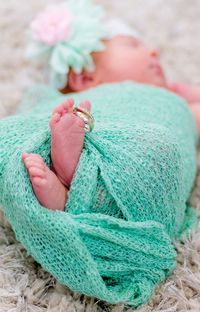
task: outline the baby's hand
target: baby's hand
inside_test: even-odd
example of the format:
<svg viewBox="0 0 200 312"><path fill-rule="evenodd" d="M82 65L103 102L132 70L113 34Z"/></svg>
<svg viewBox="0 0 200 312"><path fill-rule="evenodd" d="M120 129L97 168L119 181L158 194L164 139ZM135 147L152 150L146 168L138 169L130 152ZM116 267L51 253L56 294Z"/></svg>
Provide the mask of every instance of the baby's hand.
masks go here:
<svg viewBox="0 0 200 312"><path fill-rule="evenodd" d="M200 102L200 86L183 83L176 82L174 83L168 83L167 88L171 91L181 96L190 104L198 102Z"/></svg>

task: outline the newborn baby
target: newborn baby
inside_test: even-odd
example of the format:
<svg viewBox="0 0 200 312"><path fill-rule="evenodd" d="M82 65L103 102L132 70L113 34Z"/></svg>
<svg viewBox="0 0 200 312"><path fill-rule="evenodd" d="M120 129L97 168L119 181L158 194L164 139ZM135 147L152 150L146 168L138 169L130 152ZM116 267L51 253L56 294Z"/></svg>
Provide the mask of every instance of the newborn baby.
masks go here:
<svg viewBox="0 0 200 312"><path fill-rule="evenodd" d="M104 83L109 83L129 80L139 83L148 84L167 89L178 94L186 99L195 118L198 130L200 132L200 88L195 86L189 86L185 84L177 83L168 83L159 61L159 55L157 50L146 46L139 39L132 36L119 36L104 41L106 47L105 51L92 53L92 55L95 65L95 71L82 70L81 74L71 70L68 75L68 83L66 87L60 91L65 94L69 92L77 92L91 88ZM44 162L40 155L23 153L22 158L29 174L33 189L38 200L44 207L55 210L64 210L65 205L68 198L68 190L78 163L83 146L85 133L83 120L72 112L74 103L72 98L57 106L54 110L50 121L51 137L51 152L52 168L50 169ZM79 106L90 112L91 106L90 101L84 101Z"/></svg>

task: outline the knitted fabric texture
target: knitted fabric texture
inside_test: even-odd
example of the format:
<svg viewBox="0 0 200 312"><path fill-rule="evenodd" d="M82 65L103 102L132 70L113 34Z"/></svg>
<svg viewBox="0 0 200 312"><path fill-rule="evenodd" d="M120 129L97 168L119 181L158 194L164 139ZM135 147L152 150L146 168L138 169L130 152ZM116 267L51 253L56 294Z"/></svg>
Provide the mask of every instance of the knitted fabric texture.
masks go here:
<svg viewBox="0 0 200 312"><path fill-rule="evenodd" d="M21 158L22 152L37 153L43 157L47 165L50 166L50 134L49 121L53 109L72 93L66 96L44 85L37 85L26 92L18 114L0 120L0 200L7 218L11 224L18 240L23 244L29 254L60 282L73 290L114 304L124 303L133 307L137 307L145 303L150 299L159 283L163 281L172 273L176 266L176 252L172 242L181 239L197 226L198 214L187 203L196 176L196 153L197 133L192 115L183 99L163 89L126 82L102 85L84 92L72 94L77 104L84 99L89 99L92 103L91 112L95 119L95 127L91 133L86 133L83 150L73 178L65 211L53 211L41 206L34 194L28 174Z"/></svg>

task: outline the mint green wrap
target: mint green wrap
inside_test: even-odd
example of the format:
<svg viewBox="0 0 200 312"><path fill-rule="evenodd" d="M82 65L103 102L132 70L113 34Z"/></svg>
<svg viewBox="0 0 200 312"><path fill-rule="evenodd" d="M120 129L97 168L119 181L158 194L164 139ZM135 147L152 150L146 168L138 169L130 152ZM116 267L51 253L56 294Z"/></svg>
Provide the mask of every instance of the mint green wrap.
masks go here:
<svg viewBox="0 0 200 312"><path fill-rule="evenodd" d="M95 120L94 129L91 133L86 133L83 150L73 178L65 211L53 211L41 206L34 194L28 174L21 158L22 152L38 153L43 157L47 165L50 166L50 135L49 120L53 109L67 97L45 85L37 85L26 92L18 114L0 120L0 202L7 218L11 224L18 240L23 244L29 254L60 282L73 290L114 304L123 303L136 307L146 303L151 297L156 287L172 273L176 266L176 252L172 242L181 239L197 226L198 214L187 202L194 183L196 172L196 146L198 137L193 117L183 99L160 88L126 82L122 83L103 85L87 91L73 94L77 106L82 99L89 99L92 104L91 112Z"/></svg>

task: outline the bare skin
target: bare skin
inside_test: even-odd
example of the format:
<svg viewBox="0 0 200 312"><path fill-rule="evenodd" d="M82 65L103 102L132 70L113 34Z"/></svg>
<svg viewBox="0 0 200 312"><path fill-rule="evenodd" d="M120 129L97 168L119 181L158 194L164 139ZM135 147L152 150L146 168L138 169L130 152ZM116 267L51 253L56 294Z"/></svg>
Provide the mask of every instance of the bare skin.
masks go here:
<svg viewBox="0 0 200 312"><path fill-rule="evenodd" d="M79 160L83 146L85 133L84 126L84 121L79 117L72 113L72 108L74 104L73 99L69 99L55 108L50 121L51 135L51 155L53 167L52 171L44 162L41 156L37 154L22 153L22 157L24 164L28 171L34 192L41 205L52 210L64 210L68 195L67 185L69 187ZM84 101L79 106L89 111L90 111L90 101Z"/></svg>
<svg viewBox="0 0 200 312"><path fill-rule="evenodd" d="M69 99L55 108L53 112L53 115L50 121L51 135L51 157L53 165L53 169L60 180L64 184L69 188L75 170L80 157L83 146L85 133L84 126L85 125L84 121L73 113L72 112L74 104L74 99ZM80 104L80 107L84 108L90 112L90 105L89 101L85 101Z"/></svg>
<svg viewBox="0 0 200 312"><path fill-rule="evenodd" d="M41 156L37 154L33 154L23 153L22 156L26 169L27 168L32 185L35 194L41 205L47 208L54 210L63 210L68 197L68 192L65 186L61 182L53 171L50 170L48 166L44 162Z"/></svg>

